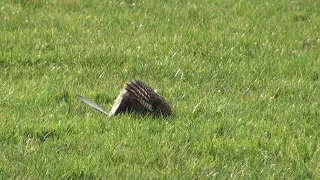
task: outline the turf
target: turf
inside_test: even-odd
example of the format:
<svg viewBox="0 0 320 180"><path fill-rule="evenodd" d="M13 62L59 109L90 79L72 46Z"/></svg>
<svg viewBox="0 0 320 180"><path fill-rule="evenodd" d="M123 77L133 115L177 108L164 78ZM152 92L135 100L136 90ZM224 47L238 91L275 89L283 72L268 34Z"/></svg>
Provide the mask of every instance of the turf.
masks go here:
<svg viewBox="0 0 320 180"><path fill-rule="evenodd" d="M88 1L65 0L48 2L39 0L9 1L0 1L0 179L15 178L48 179L179 179L316 179L320 177L320 94L319 90L320 58L320 3L314 0L278 1L237 1L233 0L219 1ZM134 79L141 79L155 89L169 101L174 110L174 115L166 119L145 115L125 114L109 119L86 106L76 98L77 93L93 100L108 110L124 83Z"/></svg>

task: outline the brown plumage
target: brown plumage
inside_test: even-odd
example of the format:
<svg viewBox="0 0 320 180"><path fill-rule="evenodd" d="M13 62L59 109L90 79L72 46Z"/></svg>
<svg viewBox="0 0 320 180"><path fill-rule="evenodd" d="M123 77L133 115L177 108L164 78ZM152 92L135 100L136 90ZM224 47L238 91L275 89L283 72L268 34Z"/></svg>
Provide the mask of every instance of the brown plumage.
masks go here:
<svg viewBox="0 0 320 180"><path fill-rule="evenodd" d="M135 80L126 84L116 99L112 108L109 114L110 117L126 111L134 111L144 113L152 113L158 115L169 116L172 112L171 108L164 98L159 95L150 87L146 84L139 80Z"/></svg>

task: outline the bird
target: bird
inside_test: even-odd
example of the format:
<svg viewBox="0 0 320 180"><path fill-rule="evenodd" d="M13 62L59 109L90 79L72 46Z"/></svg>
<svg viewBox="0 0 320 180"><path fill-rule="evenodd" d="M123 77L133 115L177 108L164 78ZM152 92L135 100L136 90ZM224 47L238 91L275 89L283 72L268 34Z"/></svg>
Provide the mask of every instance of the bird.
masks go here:
<svg viewBox="0 0 320 180"><path fill-rule="evenodd" d="M172 109L168 102L154 90L149 86L145 83L140 80L133 80L132 82L126 83L120 93L115 100L113 105L109 113L103 110L100 106L78 94L78 98L85 103L98 111L111 117L112 117L125 112L135 112L145 114L151 114L159 116L163 116L166 117L172 115Z"/></svg>

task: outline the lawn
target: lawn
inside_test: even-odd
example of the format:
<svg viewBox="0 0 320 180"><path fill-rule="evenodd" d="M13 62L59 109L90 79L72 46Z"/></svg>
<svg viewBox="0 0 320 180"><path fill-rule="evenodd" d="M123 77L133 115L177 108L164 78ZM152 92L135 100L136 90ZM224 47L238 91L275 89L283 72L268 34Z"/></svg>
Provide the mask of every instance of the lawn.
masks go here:
<svg viewBox="0 0 320 180"><path fill-rule="evenodd" d="M94 1L58 0L54 1L28 0L0 1L0 179L140 179L320 179L320 24L320 2L315 0L275 1L234 0L216 1L138 1L126 0ZM133 114L122 114L111 119L95 111L78 100L76 95L80 94L96 102L109 111L124 83L139 78L154 88L169 101L175 113L167 118Z"/></svg>

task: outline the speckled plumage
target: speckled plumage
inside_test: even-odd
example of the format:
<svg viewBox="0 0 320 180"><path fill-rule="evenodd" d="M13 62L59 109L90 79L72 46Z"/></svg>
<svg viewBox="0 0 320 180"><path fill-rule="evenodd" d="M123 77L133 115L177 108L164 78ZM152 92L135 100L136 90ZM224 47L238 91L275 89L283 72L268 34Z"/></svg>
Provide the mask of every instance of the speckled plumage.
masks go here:
<svg viewBox="0 0 320 180"><path fill-rule="evenodd" d="M126 84L116 99L112 108L109 114L110 117L126 111L134 111L142 113L150 113L158 115L169 116L172 112L171 108L164 98L159 95L150 87L146 84L139 80L135 80Z"/></svg>
<svg viewBox="0 0 320 180"><path fill-rule="evenodd" d="M162 98L159 94L146 84L139 80L135 80L125 84L124 88L122 89L120 93L115 100L110 112L106 113L100 106L78 94L78 99L85 103L91 107L102 113L106 114L110 117L115 116L119 114L127 111L131 112L132 111L142 113L148 113L157 115L168 116L172 114L172 110L170 106L163 97Z"/></svg>

